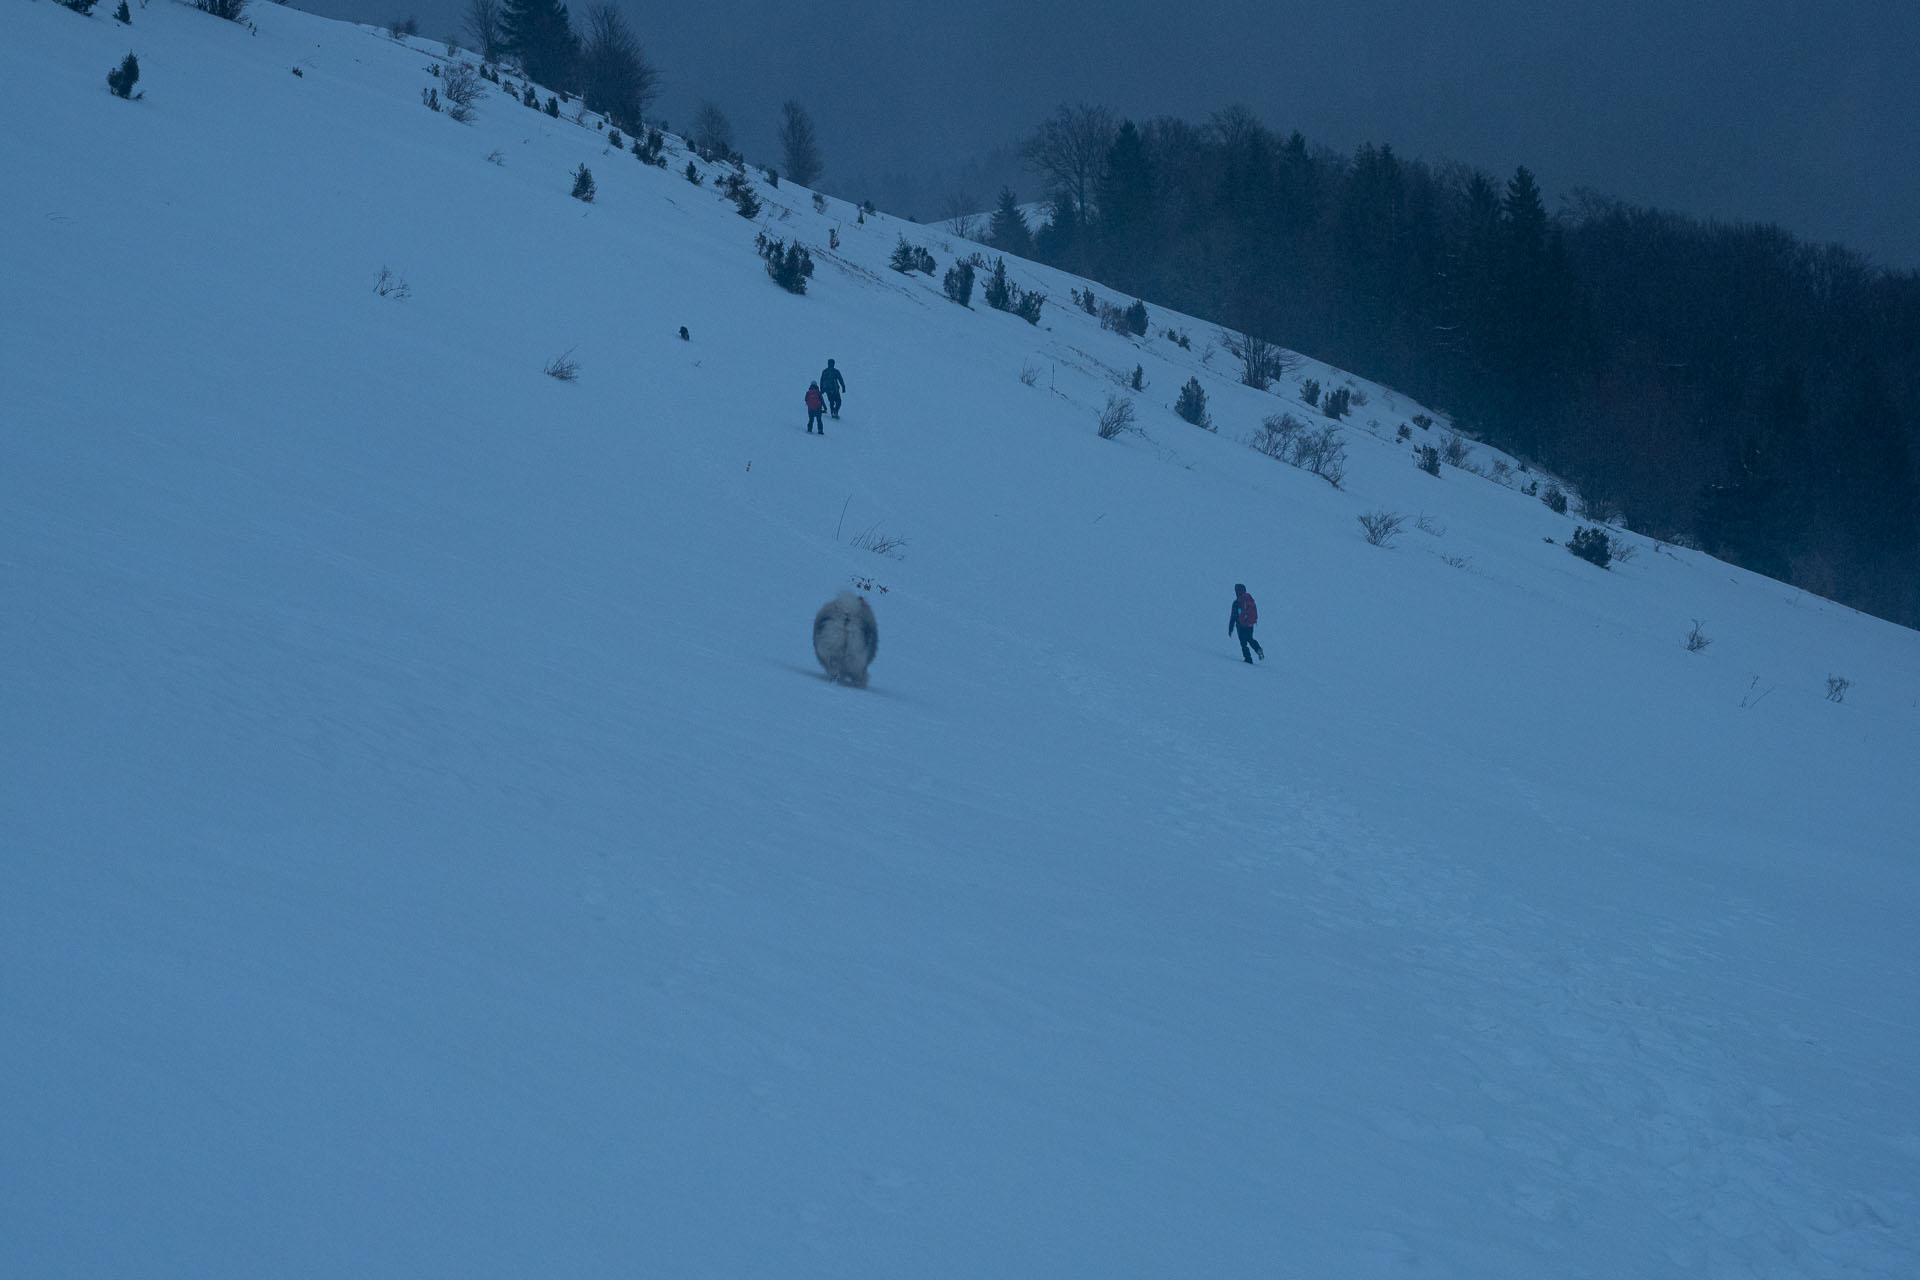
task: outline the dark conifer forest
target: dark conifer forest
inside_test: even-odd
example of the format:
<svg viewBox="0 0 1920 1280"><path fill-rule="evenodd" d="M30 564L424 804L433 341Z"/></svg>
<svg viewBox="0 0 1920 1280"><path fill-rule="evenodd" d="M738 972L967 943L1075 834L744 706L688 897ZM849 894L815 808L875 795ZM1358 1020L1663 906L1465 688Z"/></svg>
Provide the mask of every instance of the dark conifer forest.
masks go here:
<svg viewBox="0 0 1920 1280"><path fill-rule="evenodd" d="M1217 113L1205 127L1174 119L1118 124L1102 109L1064 109L1027 143L1028 160L1050 179L1052 218L1035 234L1039 259L1360 373L1446 410L1459 428L1573 480L1593 511L1617 510L1640 532L1700 547L1735 563L1906 625L1920 625L1920 273L1883 271L1845 248L1804 244L1775 226L1711 223L1580 193L1549 211L1533 174L1523 166L1503 181L1473 169L1403 160L1387 146L1366 145L1348 157L1273 133L1241 108Z"/></svg>

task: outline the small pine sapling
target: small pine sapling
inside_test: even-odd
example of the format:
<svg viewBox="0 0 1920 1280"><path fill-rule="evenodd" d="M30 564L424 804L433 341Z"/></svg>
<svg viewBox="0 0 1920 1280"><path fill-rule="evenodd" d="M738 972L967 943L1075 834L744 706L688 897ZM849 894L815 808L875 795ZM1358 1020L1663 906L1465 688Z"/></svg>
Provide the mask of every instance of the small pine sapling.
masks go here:
<svg viewBox="0 0 1920 1280"><path fill-rule="evenodd" d="M130 51L117 69L111 70L107 73L107 82L112 93L124 99L132 97L132 88L139 78L140 73L137 57Z"/></svg>
<svg viewBox="0 0 1920 1280"><path fill-rule="evenodd" d="M591 204L596 193L596 185L588 167L583 162L576 170L571 194L574 198Z"/></svg>
<svg viewBox="0 0 1920 1280"><path fill-rule="evenodd" d="M1215 429L1207 407L1207 395L1195 375L1190 378L1181 390L1174 406L1175 412L1182 418L1192 424L1211 431Z"/></svg>

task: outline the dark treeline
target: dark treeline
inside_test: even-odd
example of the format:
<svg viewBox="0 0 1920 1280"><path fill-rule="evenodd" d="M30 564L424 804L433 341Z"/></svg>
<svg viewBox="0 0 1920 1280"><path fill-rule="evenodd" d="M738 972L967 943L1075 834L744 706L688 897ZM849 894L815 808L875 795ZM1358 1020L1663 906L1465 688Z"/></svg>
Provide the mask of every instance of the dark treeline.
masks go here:
<svg viewBox="0 0 1920 1280"><path fill-rule="evenodd" d="M1274 134L1242 108L1218 113L1206 127L1171 119L1119 124L1102 108L1065 108L1032 136L1025 153L1051 186L1052 218L1034 237L1039 259L1355 371L1445 409L1469 433L1566 476L1598 504L1616 506L1637 530L1685 544L1910 626L1920 624L1920 274L1880 271L1844 248L1807 246L1774 226L1712 224L1582 193L1553 215L1525 167L1503 182L1463 166L1432 167L1370 144L1349 157Z"/></svg>

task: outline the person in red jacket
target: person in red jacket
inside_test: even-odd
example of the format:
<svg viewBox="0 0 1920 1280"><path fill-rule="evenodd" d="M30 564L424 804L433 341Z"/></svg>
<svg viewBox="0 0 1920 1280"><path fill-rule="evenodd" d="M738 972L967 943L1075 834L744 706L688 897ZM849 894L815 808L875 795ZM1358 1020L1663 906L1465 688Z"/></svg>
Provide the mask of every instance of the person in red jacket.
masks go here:
<svg viewBox="0 0 1920 1280"><path fill-rule="evenodd" d="M1229 627L1229 636L1237 634L1245 662L1252 665L1255 654L1264 662L1264 652L1252 633L1258 617L1254 598L1248 593L1244 584L1235 583L1235 598L1230 612Z"/></svg>
<svg viewBox="0 0 1920 1280"><path fill-rule="evenodd" d="M824 409L824 403L818 383L811 383L804 398L808 412L808 434L813 433L817 428L820 434L824 435L824 424L822 416Z"/></svg>

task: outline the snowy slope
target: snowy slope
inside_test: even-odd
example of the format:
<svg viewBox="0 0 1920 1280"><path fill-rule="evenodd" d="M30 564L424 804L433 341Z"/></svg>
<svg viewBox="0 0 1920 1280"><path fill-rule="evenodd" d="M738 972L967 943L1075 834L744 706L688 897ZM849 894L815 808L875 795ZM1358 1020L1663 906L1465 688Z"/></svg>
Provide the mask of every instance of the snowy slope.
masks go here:
<svg viewBox="0 0 1920 1280"><path fill-rule="evenodd" d="M1254 453L1241 440L1294 396L1236 386L1211 326L1154 309L1150 339L1124 340L1066 304L1076 280L1016 262L1014 277L1051 295L1040 328L885 269L903 231L948 266L964 242L763 183L759 229L811 245L819 269L805 298L772 286L731 203L606 147L603 133L490 94L470 128L420 106L438 50L261 4L256 33L159 0L119 23L33 0L6 8L0 63L0 858L0 1275L39 1276L1908 1276L1920 1274L1920 1042L1915 1030L1920 637L1686 551L1648 544L1606 572L1566 554L1575 521L1485 477L1418 472L1392 430L1422 408L1361 382L1344 489ZM871 583L881 650L865 694L819 680L806 631L815 606L852 581ZM1249 671L1223 632L1234 580L1260 598L1268 662ZM830 355L848 374L846 417L805 435L800 394ZM1137 362L1141 434L1100 441L1094 418ZM1168 407L1197 372L1220 432L1197 431ZM1392 547L1368 546L1354 517L1375 510L1409 518ZM144 99L112 99L103 76L132 47ZM567 197L581 162L599 183L591 206ZM853 545L866 531L907 541L890 557ZM571 351L576 383L541 375ZM411 296L375 294L387 266Z"/></svg>

